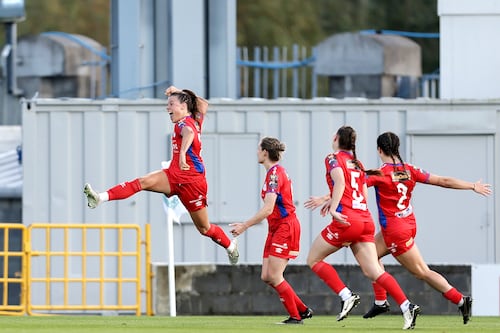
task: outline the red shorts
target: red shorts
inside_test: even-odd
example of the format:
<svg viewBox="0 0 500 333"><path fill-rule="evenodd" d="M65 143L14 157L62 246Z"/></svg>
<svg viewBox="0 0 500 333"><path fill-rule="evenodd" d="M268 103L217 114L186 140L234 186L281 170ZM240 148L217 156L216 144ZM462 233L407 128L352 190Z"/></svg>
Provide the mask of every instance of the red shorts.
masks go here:
<svg viewBox="0 0 500 333"><path fill-rule="evenodd" d="M189 212L193 212L201 209L207 207L207 194L208 188L207 183L205 177L199 177L196 182L188 183L175 183L170 180L168 169L163 169L169 181L171 191L168 197L175 195L177 195L182 203Z"/></svg>
<svg viewBox="0 0 500 333"><path fill-rule="evenodd" d="M350 222L352 225L344 225L335 220L322 230L321 235L326 242L338 248L349 246L353 243L362 242L374 242L374 237L375 227L373 222Z"/></svg>
<svg viewBox="0 0 500 333"><path fill-rule="evenodd" d="M413 247L414 243L414 239L416 235L416 224L408 224L401 228L391 228L390 230L384 229L381 230L386 246L394 257L398 256L405 253Z"/></svg>
<svg viewBox="0 0 500 333"><path fill-rule="evenodd" d="M275 223L270 223L268 234L265 244L263 254L263 258L268 258L269 256L273 256L286 259L294 259L299 255L300 239L300 224L296 216L292 216L280 220Z"/></svg>

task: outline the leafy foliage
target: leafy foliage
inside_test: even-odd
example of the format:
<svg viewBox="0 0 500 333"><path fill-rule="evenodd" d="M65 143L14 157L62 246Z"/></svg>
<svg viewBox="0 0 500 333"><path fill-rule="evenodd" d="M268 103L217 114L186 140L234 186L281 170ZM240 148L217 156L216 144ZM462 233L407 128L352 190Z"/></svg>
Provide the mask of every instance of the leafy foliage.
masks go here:
<svg viewBox="0 0 500 333"><path fill-rule="evenodd" d="M237 14L238 46L288 46L292 44L298 44L304 46L313 46L330 36L337 33L369 29L410 31L415 32L439 32L439 18L437 14L437 0L339 0L311 0L307 1L293 0L238 0ZM423 67L423 72L431 72L439 67L439 39L416 39L415 41L422 47Z"/></svg>
<svg viewBox="0 0 500 333"><path fill-rule="evenodd" d="M335 33L368 29L385 29L418 32L439 32L439 18L437 14L437 0L307 0L237 0L237 46L289 46L293 44L304 46L313 46ZM35 34L47 31L63 31L69 33L82 34L94 39L106 47L110 44L110 0L25 0L26 19L18 24L18 35ZM439 41L435 39L416 39L422 48L424 72L430 72L439 67ZM4 42L4 34L0 34L0 44Z"/></svg>

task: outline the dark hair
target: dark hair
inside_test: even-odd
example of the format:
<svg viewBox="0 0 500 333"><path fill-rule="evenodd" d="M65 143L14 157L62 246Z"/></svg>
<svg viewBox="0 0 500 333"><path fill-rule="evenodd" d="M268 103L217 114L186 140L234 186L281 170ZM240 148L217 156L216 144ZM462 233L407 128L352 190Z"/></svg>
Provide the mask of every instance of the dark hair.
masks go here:
<svg viewBox="0 0 500 333"><path fill-rule="evenodd" d="M352 127L348 126L343 126L338 129L336 134L338 138L339 149L352 151L354 157L353 162L359 169L364 170L356 155L356 131Z"/></svg>
<svg viewBox="0 0 500 333"><path fill-rule="evenodd" d="M377 138L377 147L381 149L384 154L391 157L393 161L393 164L396 164L396 161L394 157L397 157L402 164L404 164L404 162L400 155L399 148L400 144L400 140L398 136L392 132L386 132L382 134Z"/></svg>
<svg viewBox="0 0 500 333"><path fill-rule="evenodd" d="M193 119L198 120L200 116L200 111L198 110L197 97L192 91L187 89L183 89L182 91L178 91L171 93L169 97L173 96L177 97L180 103L185 103L187 104L188 112L192 114Z"/></svg>
<svg viewBox="0 0 500 333"><path fill-rule="evenodd" d="M286 147L284 143L280 142L277 138L269 137L265 137L263 138L262 138L260 143L260 147L262 150L266 150L268 153L269 158L271 161L276 162L280 160L282 156L282 152L284 152Z"/></svg>

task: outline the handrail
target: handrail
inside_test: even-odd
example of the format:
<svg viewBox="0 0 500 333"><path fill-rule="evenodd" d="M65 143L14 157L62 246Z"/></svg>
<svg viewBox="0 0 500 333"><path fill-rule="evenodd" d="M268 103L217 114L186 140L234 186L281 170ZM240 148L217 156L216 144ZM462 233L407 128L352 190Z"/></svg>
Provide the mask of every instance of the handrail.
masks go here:
<svg viewBox="0 0 500 333"><path fill-rule="evenodd" d="M111 61L111 57L104 52L97 50L74 35L68 33L55 31L48 31L50 32L45 32L41 33L41 35L50 36L57 36L61 37L66 38L76 43L90 51L96 55L100 56L103 59L107 61Z"/></svg>
<svg viewBox="0 0 500 333"><path fill-rule="evenodd" d="M413 38L440 38L440 34L438 33L433 33L415 32L399 31L395 30L373 29L368 29L366 30L361 30L360 33L364 35L379 34L392 35L396 35L408 37Z"/></svg>

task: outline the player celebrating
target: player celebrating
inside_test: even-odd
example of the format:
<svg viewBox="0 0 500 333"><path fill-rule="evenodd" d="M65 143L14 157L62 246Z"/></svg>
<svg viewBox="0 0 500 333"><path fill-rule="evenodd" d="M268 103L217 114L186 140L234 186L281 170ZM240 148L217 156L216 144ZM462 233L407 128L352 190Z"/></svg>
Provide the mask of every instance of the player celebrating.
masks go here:
<svg viewBox="0 0 500 333"><path fill-rule="evenodd" d="M299 255L300 232L300 224L296 215L292 195L292 184L285 170L279 163L282 154L285 150L285 145L276 138L264 137L260 142L257 151L258 162L264 166L267 172L266 177L261 193L264 205L255 215L243 223L229 224L232 228L231 233L235 236L239 236L249 228L267 218L268 224L268 234L264 248L261 279L275 289L282 303L289 314L289 318L281 323L286 324L302 324L304 319L312 317L312 310L307 307L284 278L283 273L290 259L294 259Z"/></svg>
<svg viewBox="0 0 500 333"><path fill-rule="evenodd" d="M377 149L381 160L383 164L378 172L372 172L367 181L367 186L375 186L381 231L375 236L375 242L379 259L390 253L409 271L419 279L423 280L432 287L441 293L447 299L457 305L462 315L464 325L469 321L471 315L472 297L463 295L452 286L448 282L441 274L430 269L422 258L414 239L416 235L416 221L411 203L412 192L417 182L455 189L468 189L485 196L491 194L491 185L478 182L474 183L468 182L454 178L434 175L404 162L399 153L400 140L398 136L390 131L380 135L377 140ZM362 317L371 318L390 310L386 290L377 283L373 283L375 302L371 309ZM325 197L311 197L305 204L306 208L314 209L329 199Z"/></svg>
<svg viewBox="0 0 500 333"><path fill-rule="evenodd" d="M238 262L239 255L236 240L231 241L220 227L209 222L207 208L207 184L204 164L201 155L201 130L203 121L208 108L208 102L187 89L180 90L171 85L165 93L168 97L167 111L174 126L174 132L172 138L172 150L173 156L172 161L167 169L158 170L128 182L121 183L104 192L96 193L89 184L85 184L84 191L90 208L95 208L100 204L107 201L125 199L143 190L161 193L169 197L176 194L188 211L198 231L204 236L208 237L226 249L228 254L230 263L234 265Z"/></svg>
<svg viewBox="0 0 500 333"><path fill-rule="evenodd" d="M399 150L400 141L398 136L390 131L380 135L377 140L377 148L382 164L380 170L384 176L368 176L367 185L375 187L381 230L375 237L379 259L391 253L403 266L417 278L422 280L439 292L448 300L457 305L463 317L463 323L467 324L471 315L472 298L461 293L454 287L440 274L430 269L424 261L414 240L416 233L416 221L411 202L412 193L416 183L430 184L447 188L472 190L477 193L486 196L491 193L491 185L479 182L473 183L454 178L434 175L404 162L400 155ZM390 310L385 289L378 284L374 283L375 302L372 308L363 317L370 318Z"/></svg>
<svg viewBox="0 0 500 333"><path fill-rule="evenodd" d="M356 133L352 127L344 126L339 129L334 137L332 146L334 151L325 158L326 178L330 191L330 197L320 212L324 217L327 213L332 216L332 221L313 242L307 260L309 266L332 290L342 298L341 311L337 317L337 321L343 320L359 302L360 297L349 289L340 278L334 267L324 261L326 257L346 246L350 247L364 274L371 280L384 287L399 304L404 317L404 324L403 329L414 329L417 316L420 312L420 307L410 302L393 276L386 272L378 261L374 239L375 225L366 204L367 188L365 181L365 172L362 163L357 159L355 149ZM307 203L306 207L314 208Z"/></svg>

